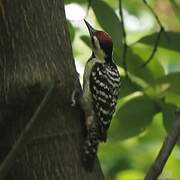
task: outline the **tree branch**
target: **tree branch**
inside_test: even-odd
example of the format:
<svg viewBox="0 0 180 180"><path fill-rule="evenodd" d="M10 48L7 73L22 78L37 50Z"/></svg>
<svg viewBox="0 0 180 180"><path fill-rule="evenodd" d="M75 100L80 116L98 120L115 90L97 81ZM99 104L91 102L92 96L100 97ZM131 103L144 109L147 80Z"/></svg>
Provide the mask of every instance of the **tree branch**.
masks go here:
<svg viewBox="0 0 180 180"><path fill-rule="evenodd" d="M163 25L162 24L157 15L152 8L147 2L146 0L143 0L143 2L151 12L154 16L156 20L160 27L162 27L164 29Z"/></svg>
<svg viewBox="0 0 180 180"><path fill-rule="evenodd" d="M7 156L1 164L0 167L0 180L3 180L6 175L11 167L12 167L13 163L22 149L22 148L27 140L31 129L32 129L33 125L39 117L39 116L42 112L44 108L48 103L51 98L55 88L55 82L53 82L50 87L47 93L46 94L38 107L30 120L22 131L21 135L19 137L8 154Z"/></svg>
<svg viewBox="0 0 180 180"><path fill-rule="evenodd" d="M156 159L152 165L151 166L145 177L145 180L156 180L161 173L172 151L180 135L180 109L178 109L176 116L176 118L172 128L167 136L164 141L160 151Z"/></svg>
<svg viewBox="0 0 180 180"><path fill-rule="evenodd" d="M157 51L158 46L160 39L161 36L164 31L164 33L168 41L169 39L165 31L164 27L161 22L157 15L152 8L147 2L146 0L143 0L143 2L145 5L151 12L155 18L157 22L160 27L160 30L155 41L154 47L150 56L145 62L146 63L142 64L142 67L146 66L153 58L155 54Z"/></svg>
<svg viewBox="0 0 180 180"><path fill-rule="evenodd" d="M128 75L127 70L127 65L126 58L128 46L127 43L126 33L124 24L124 20L122 8L122 0L119 0L119 13L121 20L122 33L123 37L123 51L122 56L123 62L123 66L125 70L125 75L129 76Z"/></svg>

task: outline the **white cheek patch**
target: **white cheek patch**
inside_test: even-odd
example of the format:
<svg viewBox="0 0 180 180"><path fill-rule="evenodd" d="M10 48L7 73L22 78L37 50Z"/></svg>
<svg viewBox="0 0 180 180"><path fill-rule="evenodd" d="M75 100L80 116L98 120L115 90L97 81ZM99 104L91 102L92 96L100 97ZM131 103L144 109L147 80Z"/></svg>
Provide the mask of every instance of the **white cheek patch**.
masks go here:
<svg viewBox="0 0 180 180"><path fill-rule="evenodd" d="M98 39L97 40L96 36L93 36L94 42L97 49L100 50L101 49L100 46Z"/></svg>
<svg viewBox="0 0 180 180"><path fill-rule="evenodd" d="M95 48L94 50L95 56L99 59L104 61L104 59L106 56L104 52L101 48L99 42L99 41L96 36L93 36Z"/></svg>

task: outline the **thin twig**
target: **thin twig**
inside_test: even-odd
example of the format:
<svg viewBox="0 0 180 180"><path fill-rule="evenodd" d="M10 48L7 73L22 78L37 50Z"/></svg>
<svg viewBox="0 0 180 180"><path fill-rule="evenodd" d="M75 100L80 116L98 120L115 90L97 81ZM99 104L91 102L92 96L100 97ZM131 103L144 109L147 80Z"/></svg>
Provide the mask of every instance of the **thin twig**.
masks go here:
<svg viewBox="0 0 180 180"><path fill-rule="evenodd" d="M22 132L17 140L8 154L5 159L0 165L0 180L3 180L7 174L9 170L12 166L15 160L20 152L23 148L24 144L25 145L29 135L34 123L38 120L39 116L42 112L44 108L48 103L51 98L55 88L55 81L50 87L47 93L46 94L38 107L30 120L22 131Z"/></svg>
<svg viewBox="0 0 180 180"><path fill-rule="evenodd" d="M126 74L128 78L127 67L127 63L126 59L127 60L126 58L128 46L127 43L126 33L125 29L124 20L122 6L122 0L119 0L119 13L121 20L121 24L122 30L123 40L122 38L123 42L123 52L122 54L123 66L125 70L125 76Z"/></svg>
<svg viewBox="0 0 180 180"><path fill-rule="evenodd" d="M143 0L144 3L151 12L155 18L158 24L162 30L162 31L164 34L168 42L170 40L167 33L166 33L165 29L160 20L156 13L154 11L152 7L148 4L146 0Z"/></svg>
<svg viewBox="0 0 180 180"><path fill-rule="evenodd" d="M164 141L160 151L156 159L150 168L145 178L145 180L156 180L161 173L175 145L180 136L180 110L177 111L177 112L175 121L171 130L168 134Z"/></svg>
<svg viewBox="0 0 180 180"><path fill-rule="evenodd" d="M157 51L158 46L162 32L163 32L163 28L161 28L156 38L154 46L150 56L149 57L145 62L145 63L142 64L141 67L145 67L152 59Z"/></svg>
<svg viewBox="0 0 180 180"><path fill-rule="evenodd" d="M161 22L157 15L152 8L147 2L146 0L143 0L143 2L146 6L151 12L155 18L157 22L160 27L160 30L158 34L155 42L154 47L150 56L145 62L142 66L143 67L147 65L153 58L157 51L158 45L160 41L160 37L163 32L169 42L169 38L166 33L164 27Z"/></svg>
<svg viewBox="0 0 180 180"><path fill-rule="evenodd" d="M160 27L164 27L163 26L161 22L156 14L152 8L147 2L146 0L143 0L144 3L154 16L156 19L156 20Z"/></svg>

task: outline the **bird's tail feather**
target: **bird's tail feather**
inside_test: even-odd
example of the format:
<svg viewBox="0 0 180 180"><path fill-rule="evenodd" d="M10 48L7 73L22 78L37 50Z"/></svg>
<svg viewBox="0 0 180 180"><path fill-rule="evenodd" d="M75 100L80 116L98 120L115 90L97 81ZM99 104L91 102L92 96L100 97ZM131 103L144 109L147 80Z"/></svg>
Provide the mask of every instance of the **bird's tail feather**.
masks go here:
<svg viewBox="0 0 180 180"><path fill-rule="evenodd" d="M86 169L91 170L93 169L94 163L96 156L97 151L99 142L97 128L95 127L96 128L91 128L88 130L86 138L84 143L83 150L83 163Z"/></svg>

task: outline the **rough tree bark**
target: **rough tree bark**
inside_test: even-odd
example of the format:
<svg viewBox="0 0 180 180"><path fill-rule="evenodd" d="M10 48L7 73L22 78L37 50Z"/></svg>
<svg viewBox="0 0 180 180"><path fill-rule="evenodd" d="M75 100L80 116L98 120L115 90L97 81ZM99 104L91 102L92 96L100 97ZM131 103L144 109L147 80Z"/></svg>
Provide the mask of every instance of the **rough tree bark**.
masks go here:
<svg viewBox="0 0 180 180"><path fill-rule="evenodd" d="M0 0L0 163L4 160L9 151L20 135L24 127L28 122L44 96L48 89L49 84L54 80L59 80L58 87L51 100L46 106L43 112L34 125L31 132L28 140L12 165L8 172L5 179L10 180L20 179L27 180L54 180L58 179L67 180L90 180L95 179L99 180L104 179L99 163L96 161L95 166L92 172L85 171L81 162L81 150L84 132L83 117L82 112L79 107L71 107L71 94L78 76L75 67L70 44L67 34L63 0L18 0L14 1L10 0Z"/></svg>

